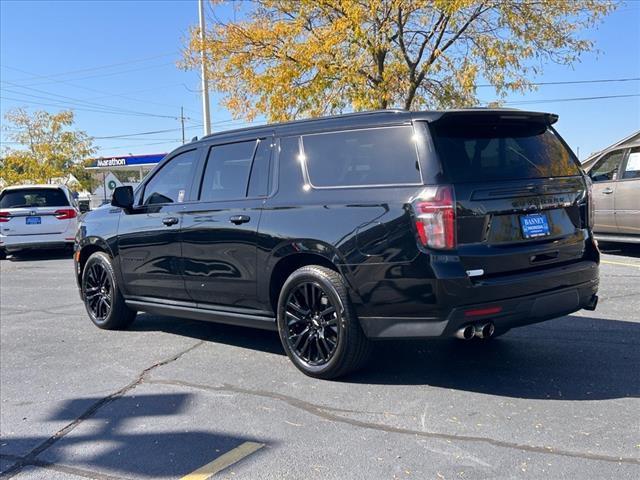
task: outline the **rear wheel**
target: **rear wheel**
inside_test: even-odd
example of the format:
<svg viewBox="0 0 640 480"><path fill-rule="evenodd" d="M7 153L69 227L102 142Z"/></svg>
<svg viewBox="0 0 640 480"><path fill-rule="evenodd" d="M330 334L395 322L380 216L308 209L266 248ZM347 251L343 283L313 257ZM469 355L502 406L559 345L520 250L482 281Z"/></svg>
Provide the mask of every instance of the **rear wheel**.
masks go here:
<svg viewBox="0 0 640 480"><path fill-rule="evenodd" d="M304 373L312 377L326 379L335 378L360 368L367 361L371 348L370 342L364 334L352 309L342 277L336 272L324 267L312 265L303 267L292 273L285 283L280 294L278 306L278 328L282 344L291 361Z"/></svg>
<svg viewBox="0 0 640 480"><path fill-rule="evenodd" d="M4 248L0 248L0 260L2 260L6 259L7 254L5 249Z"/></svg>
<svg viewBox="0 0 640 480"><path fill-rule="evenodd" d="M127 307L117 283L110 257L105 252L96 252L90 256L84 267L81 284L83 297L86 309L92 322L101 329L113 330L127 328L135 319L137 312Z"/></svg>

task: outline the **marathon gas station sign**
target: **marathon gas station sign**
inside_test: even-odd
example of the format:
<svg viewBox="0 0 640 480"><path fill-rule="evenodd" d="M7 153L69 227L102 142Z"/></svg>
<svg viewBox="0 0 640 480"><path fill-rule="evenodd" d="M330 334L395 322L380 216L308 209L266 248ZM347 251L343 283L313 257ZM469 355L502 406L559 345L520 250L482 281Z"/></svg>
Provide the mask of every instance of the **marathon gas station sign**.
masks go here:
<svg viewBox="0 0 640 480"><path fill-rule="evenodd" d="M119 157L103 158L96 159L89 168L92 169L106 169L115 168L142 167L152 167L162 160L166 154L131 155Z"/></svg>

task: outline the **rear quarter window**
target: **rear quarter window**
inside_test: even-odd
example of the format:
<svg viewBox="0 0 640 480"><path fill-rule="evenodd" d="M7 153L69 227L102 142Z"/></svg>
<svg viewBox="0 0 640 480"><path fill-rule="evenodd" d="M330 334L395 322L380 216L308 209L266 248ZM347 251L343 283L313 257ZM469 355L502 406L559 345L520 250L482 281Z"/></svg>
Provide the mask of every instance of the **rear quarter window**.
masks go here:
<svg viewBox="0 0 640 480"><path fill-rule="evenodd" d="M452 182L488 181L514 179L558 177L580 175L580 170L575 157L553 130L545 125L537 122L488 122L466 121L462 119L432 124L430 128L434 143L445 172Z"/></svg>
<svg viewBox="0 0 640 480"><path fill-rule="evenodd" d="M305 135L302 137L303 155L302 159L311 185L318 188L382 185L412 185L421 183L421 176L412 126L395 126Z"/></svg>
<svg viewBox="0 0 640 480"><path fill-rule="evenodd" d="M69 202L64 192L57 188L30 188L24 189L8 190L2 193L0 200L0 208L16 208L69 206Z"/></svg>

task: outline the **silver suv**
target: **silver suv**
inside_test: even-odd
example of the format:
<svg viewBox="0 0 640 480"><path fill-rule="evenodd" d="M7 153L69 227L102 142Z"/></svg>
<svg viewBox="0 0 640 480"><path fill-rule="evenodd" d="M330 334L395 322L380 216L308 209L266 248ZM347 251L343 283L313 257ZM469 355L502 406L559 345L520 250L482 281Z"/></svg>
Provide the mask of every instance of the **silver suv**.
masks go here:
<svg viewBox="0 0 640 480"><path fill-rule="evenodd" d="M595 222L593 227L596 238L603 241L612 241L640 243L640 145L636 146L618 148L605 153L588 168L588 173L593 183L593 199L595 210Z"/></svg>

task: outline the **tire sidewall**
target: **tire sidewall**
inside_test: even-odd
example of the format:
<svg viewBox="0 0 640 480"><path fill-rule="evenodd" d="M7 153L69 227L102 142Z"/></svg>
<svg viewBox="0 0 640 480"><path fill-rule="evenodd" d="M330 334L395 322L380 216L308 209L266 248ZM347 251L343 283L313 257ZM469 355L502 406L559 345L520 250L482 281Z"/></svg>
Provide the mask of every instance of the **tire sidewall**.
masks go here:
<svg viewBox="0 0 640 480"><path fill-rule="evenodd" d="M321 376L340 368L347 349L349 330L348 325L349 307L341 297L330 279L323 275L320 270L305 270L295 271L286 281L279 296L277 318L278 330L281 342L288 356L298 369L312 376ZM291 349L288 342L288 328L286 324L285 308L288 297L292 290L304 283L315 283L319 284L335 306L338 313L338 343L331 359L325 364L317 366L311 365L303 361Z"/></svg>

